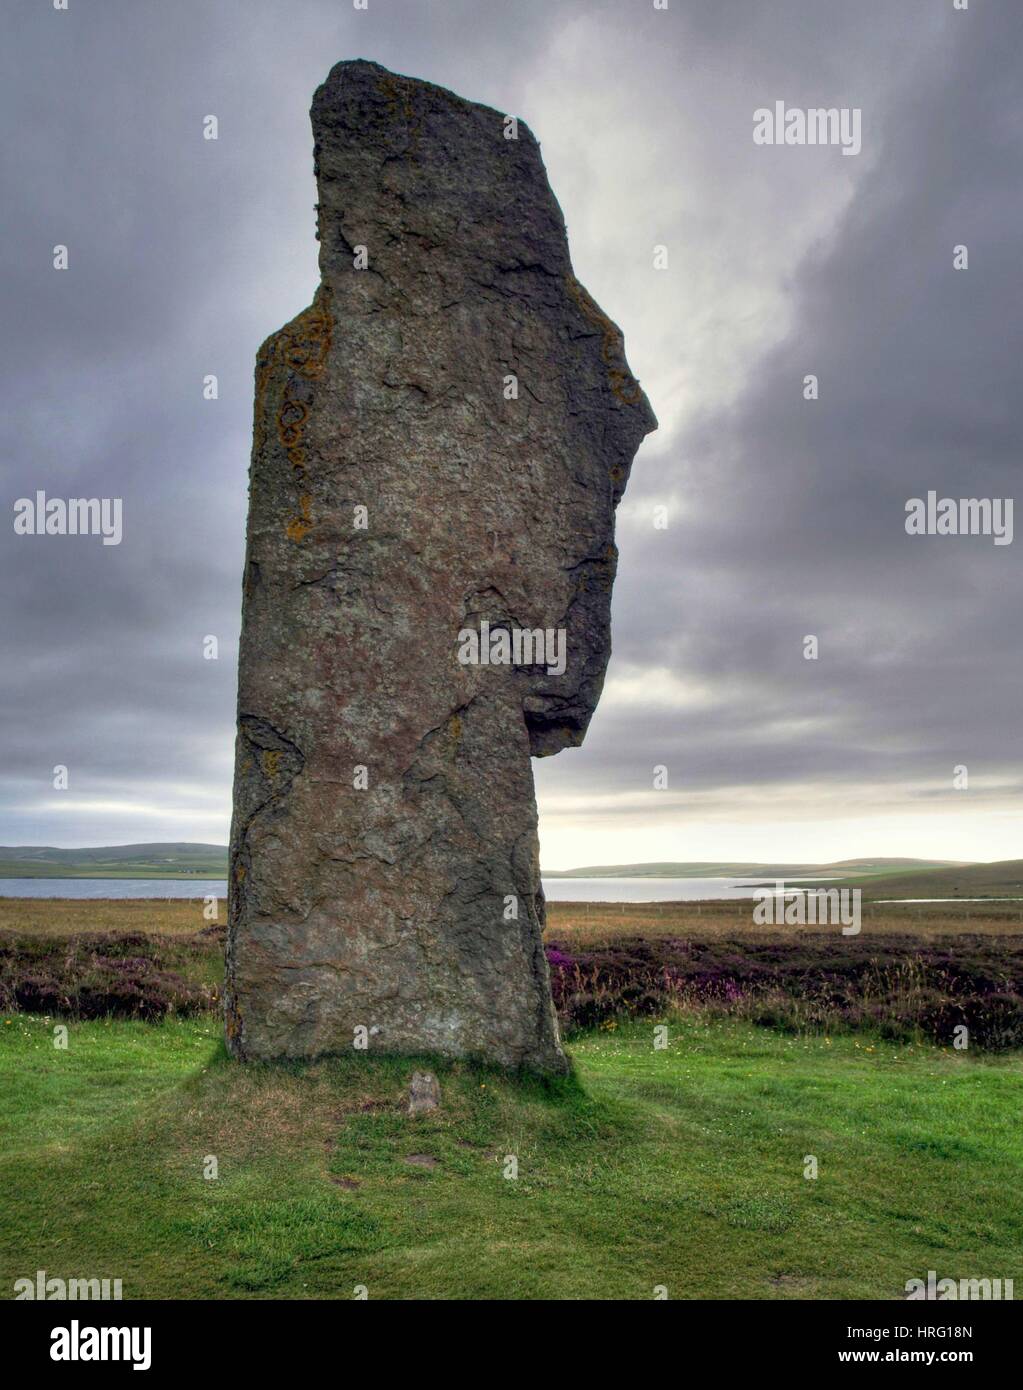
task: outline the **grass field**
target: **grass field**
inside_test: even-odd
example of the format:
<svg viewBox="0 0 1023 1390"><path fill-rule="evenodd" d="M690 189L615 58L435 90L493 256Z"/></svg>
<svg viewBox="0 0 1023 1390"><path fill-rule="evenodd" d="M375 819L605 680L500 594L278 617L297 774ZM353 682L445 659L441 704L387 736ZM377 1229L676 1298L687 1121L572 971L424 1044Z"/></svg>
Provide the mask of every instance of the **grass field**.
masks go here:
<svg viewBox="0 0 1023 1390"><path fill-rule="evenodd" d="M659 1284L674 1298L900 1298L907 1278L926 1275L1023 1277L1023 1138L1019 1128L1020 1061L987 1061L847 1039L788 1040L762 1030L689 1018L671 1024L668 1049L655 1052L651 1025L578 1036L571 1045L575 1076L552 1087L466 1066L437 1067L444 1093L440 1112L409 1120L402 1107L412 1062L351 1056L303 1066L241 1067L226 1060L213 1020L74 1025L67 1051L55 1050L45 1022L17 1016L0 1035L6 1101L1 1122L0 1288L41 1268L64 1277L121 1277L126 1298L351 1297L360 1284L375 1298L651 1298ZM817 1180L803 1177L808 1154L818 1159ZM217 1158L219 1177L202 1177L209 1155ZM507 1155L518 1158L518 1178L505 1178Z"/></svg>
<svg viewBox="0 0 1023 1390"><path fill-rule="evenodd" d="M753 926L750 902L715 901L616 904L547 902L547 937L570 937L578 946L589 946L637 935L653 938L680 936L707 937L745 935L763 940L766 928ZM174 935L190 934L206 926L202 899L33 899L0 897L0 930L64 935L85 931L140 931ZM917 933L926 936L960 935L964 932L999 935L1023 933L1023 903L875 904L863 901L863 934ZM770 935L780 938L800 936L800 928L771 927ZM220 903L220 921L226 918L225 904Z"/></svg>
<svg viewBox="0 0 1023 1390"><path fill-rule="evenodd" d="M783 1032L694 1008L569 1034L573 1076L553 1084L473 1066L423 1060L441 1079L442 1108L410 1119L404 1102L415 1061L353 1054L306 1064L243 1067L225 1057L216 1012L152 1022L118 1019L66 1020L68 1047L54 1047L54 1017L0 1013L0 1295L41 1268L61 1277L121 1278L126 1298L351 1298L362 1285L372 1298L649 1299L663 1285L671 1298L900 1298L910 1277L1023 1277L1023 1052L958 1051L859 1032ZM550 935L579 946L700 934L716 951L748 926L749 904L550 905ZM89 931L159 933L183 954L203 921L200 902L51 902L0 899L0 934L48 939ZM991 906L993 916L968 923L984 950L1016 951L1018 926ZM920 926L921 938L954 949L966 920L950 911ZM900 934L907 919L876 916L870 930ZM656 1026L667 1024L667 1048L654 1048ZM817 1179L804 1177L808 1156L817 1159Z"/></svg>

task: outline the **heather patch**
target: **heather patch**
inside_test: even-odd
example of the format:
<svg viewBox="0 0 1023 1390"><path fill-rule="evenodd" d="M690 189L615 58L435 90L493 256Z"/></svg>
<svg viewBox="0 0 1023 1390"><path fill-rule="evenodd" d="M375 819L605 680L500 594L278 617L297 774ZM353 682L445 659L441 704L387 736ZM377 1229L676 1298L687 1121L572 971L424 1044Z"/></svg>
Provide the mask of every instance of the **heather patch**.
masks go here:
<svg viewBox="0 0 1023 1390"><path fill-rule="evenodd" d="M903 935L853 940L821 931L794 940L710 939L632 939L579 952L556 940L547 947L554 998L561 1022L568 1030L597 1027L625 1017L661 1016L670 1009L699 1009L728 1014L787 1032L865 1030L895 1041L925 1038L944 1046L968 1045L996 1051L1023 1046L1023 945L1017 937L967 936L924 940Z"/></svg>
<svg viewBox="0 0 1023 1390"><path fill-rule="evenodd" d="M140 933L90 933L63 938L32 935L0 935L0 1010L87 1019L106 1017L161 1019L170 1014L191 1015L211 1009L218 1003L217 967L209 943L193 939L170 938Z"/></svg>

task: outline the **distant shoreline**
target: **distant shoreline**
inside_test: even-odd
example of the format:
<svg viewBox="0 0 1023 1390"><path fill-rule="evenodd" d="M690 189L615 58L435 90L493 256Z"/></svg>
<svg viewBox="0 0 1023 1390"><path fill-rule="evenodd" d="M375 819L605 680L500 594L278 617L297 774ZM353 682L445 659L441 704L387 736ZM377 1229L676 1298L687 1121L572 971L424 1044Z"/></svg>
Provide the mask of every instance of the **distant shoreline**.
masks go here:
<svg viewBox="0 0 1023 1390"><path fill-rule="evenodd" d="M685 901L751 897L751 889L780 882L786 885L859 890L865 900L1016 900L1023 896L1023 859L979 863L877 856L849 859L826 864L670 861L540 871L547 901ZM42 846L0 846L0 896L44 897L58 895L64 883L70 896L90 897L88 885L110 884L112 897L128 896L131 884L165 886L186 895L226 894L229 874L226 846L194 842L168 842L71 849ZM21 883L21 893L3 886Z"/></svg>
<svg viewBox="0 0 1023 1390"><path fill-rule="evenodd" d="M119 873L115 871L98 873L63 873L59 872L47 873L10 873L0 872L0 881L21 880L26 879L72 881L115 880L120 881L145 881L154 880L185 881L227 878L227 866L221 870L215 869L181 873L163 873L159 872L139 873Z"/></svg>

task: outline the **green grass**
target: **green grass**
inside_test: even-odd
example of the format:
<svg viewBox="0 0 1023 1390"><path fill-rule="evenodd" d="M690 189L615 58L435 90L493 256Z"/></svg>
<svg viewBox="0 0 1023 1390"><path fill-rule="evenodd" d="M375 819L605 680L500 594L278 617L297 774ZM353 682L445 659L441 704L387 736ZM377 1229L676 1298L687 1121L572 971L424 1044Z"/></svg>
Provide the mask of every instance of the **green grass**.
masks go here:
<svg viewBox="0 0 1023 1390"><path fill-rule="evenodd" d="M409 1120L402 1103L414 1062L359 1054L307 1064L245 1067L226 1060L215 1020L72 1023L68 1050L56 1050L44 1019L15 1014L0 1023L0 1191L0 1292L42 1267L52 1275L123 1278L125 1298L351 1297L359 1284L374 1298L649 1298L662 1283L672 1298L898 1298L913 1275L1023 1277L1023 1132L1019 1124L1023 1059L994 1060L854 1038L789 1038L735 1022L673 1021L667 1051L654 1051L652 1024L580 1035L570 1041L576 1075L555 1085L461 1064L436 1067L444 1097L442 1111ZM207 1154L219 1160L215 1182L201 1176ZM817 1181L802 1176L809 1153L819 1160ZM504 1177L506 1155L518 1156L518 1180Z"/></svg>

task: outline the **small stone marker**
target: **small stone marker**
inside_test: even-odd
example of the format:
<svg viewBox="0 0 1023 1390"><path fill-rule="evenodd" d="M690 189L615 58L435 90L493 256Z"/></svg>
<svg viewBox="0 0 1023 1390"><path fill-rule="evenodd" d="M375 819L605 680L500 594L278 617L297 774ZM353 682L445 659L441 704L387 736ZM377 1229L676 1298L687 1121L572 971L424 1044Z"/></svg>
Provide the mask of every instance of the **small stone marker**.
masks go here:
<svg viewBox="0 0 1023 1390"><path fill-rule="evenodd" d="M436 1109L440 1106L440 1088L436 1077L431 1072L417 1072L413 1074L410 1085L408 1113L414 1115Z"/></svg>

